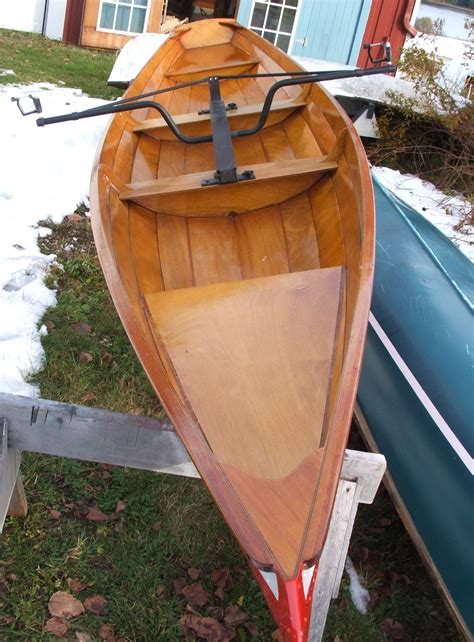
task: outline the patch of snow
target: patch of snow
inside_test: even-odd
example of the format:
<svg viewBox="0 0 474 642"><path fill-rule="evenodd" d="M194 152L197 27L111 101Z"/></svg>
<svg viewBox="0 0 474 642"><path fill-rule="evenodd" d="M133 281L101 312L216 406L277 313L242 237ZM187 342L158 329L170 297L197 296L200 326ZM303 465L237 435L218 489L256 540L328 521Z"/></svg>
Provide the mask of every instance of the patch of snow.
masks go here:
<svg viewBox="0 0 474 642"><path fill-rule="evenodd" d="M356 78L350 78L327 81L320 83L333 95L350 96L391 104L392 100L389 93L392 91L400 94L407 98L413 98L415 95L414 89L411 83L403 79L384 74L373 76L368 76ZM292 58L305 69L309 71L319 71L340 70L344 69L351 70L356 69L356 67L314 59L296 56Z"/></svg>
<svg viewBox="0 0 474 642"><path fill-rule="evenodd" d="M0 76L10 76L15 75L15 72L13 70L9 69L0 69Z"/></svg>
<svg viewBox="0 0 474 642"><path fill-rule="evenodd" d="M367 613L370 600L370 596L369 592L362 584L359 575L355 569L352 561L348 555L345 564L345 569L349 577L350 581L349 589L353 603L356 608L360 613L365 614Z"/></svg>
<svg viewBox="0 0 474 642"><path fill-rule="evenodd" d="M408 204L434 225L450 239L470 260L474 262L474 228L469 225L462 226L461 229L454 229L472 211L472 204L457 196L449 196L440 191L430 183L410 174L402 174L398 171L383 167L373 167L372 171L379 181L402 200Z"/></svg>
<svg viewBox="0 0 474 642"><path fill-rule="evenodd" d="M24 380L42 365L43 353L39 338L44 331L38 329L37 324L47 308L55 304L55 293L44 286L44 278L55 259L54 255L46 256L39 251L36 240L51 233L51 229L37 224L38 220L49 219L59 222L85 200L88 193L91 169L96 148L108 119L104 117L40 128L35 125L35 115L23 118L11 98L33 95L41 98L45 116L88 108L105 102L89 98L77 89L61 88L45 83L28 85L0 85L0 135L3 158L0 197L0 214L2 225L0 240L0 391L36 397L38 390Z"/></svg>

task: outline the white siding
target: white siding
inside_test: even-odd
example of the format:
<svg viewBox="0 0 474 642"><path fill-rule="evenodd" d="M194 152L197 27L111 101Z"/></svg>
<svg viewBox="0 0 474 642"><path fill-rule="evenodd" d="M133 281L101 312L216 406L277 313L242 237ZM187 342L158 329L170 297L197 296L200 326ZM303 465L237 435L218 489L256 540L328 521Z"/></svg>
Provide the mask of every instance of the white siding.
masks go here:
<svg viewBox="0 0 474 642"><path fill-rule="evenodd" d="M0 0L0 27L17 30L41 33L46 0Z"/></svg>

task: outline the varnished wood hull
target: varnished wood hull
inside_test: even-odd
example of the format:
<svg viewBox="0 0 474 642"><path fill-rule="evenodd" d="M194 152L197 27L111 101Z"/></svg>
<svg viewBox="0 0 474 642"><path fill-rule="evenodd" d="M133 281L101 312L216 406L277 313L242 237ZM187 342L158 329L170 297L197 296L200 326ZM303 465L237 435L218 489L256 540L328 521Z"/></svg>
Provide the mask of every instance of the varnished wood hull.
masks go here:
<svg viewBox="0 0 474 642"><path fill-rule="evenodd" d="M149 110L113 116L97 158L92 185L92 221L97 248L111 294L128 334L152 384L225 517L247 554L259 567L274 568L285 580L298 577L302 564L317 561L325 539L352 414L370 303L374 249L374 203L369 172L362 146L349 120L320 86L292 86L278 92L267 126L258 134L233 141L239 170L254 169L256 181L201 188L201 178L214 174L212 143L189 146L175 140ZM298 69L296 64L261 38L230 21L198 22L168 40L142 71L128 92L128 96L214 73L278 72ZM222 80L221 91L226 102L236 102L240 108L229 117L231 129L253 125L272 78ZM208 104L208 89L197 85L161 95L161 100L189 135L210 132L208 118L193 115Z"/></svg>

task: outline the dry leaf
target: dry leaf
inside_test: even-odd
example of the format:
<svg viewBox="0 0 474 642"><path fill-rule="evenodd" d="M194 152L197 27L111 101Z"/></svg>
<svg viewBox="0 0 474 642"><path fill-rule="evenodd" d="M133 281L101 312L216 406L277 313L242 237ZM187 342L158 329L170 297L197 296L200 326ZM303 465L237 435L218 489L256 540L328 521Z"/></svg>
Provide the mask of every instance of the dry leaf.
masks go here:
<svg viewBox="0 0 474 642"><path fill-rule="evenodd" d="M210 597L209 593L205 590L200 582L184 587L182 591L183 595L187 601L192 606L196 607L201 608L208 604Z"/></svg>
<svg viewBox="0 0 474 642"><path fill-rule="evenodd" d="M155 532L159 532L161 529L161 523L157 522L155 523L154 523L152 527Z"/></svg>
<svg viewBox="0 0 474 642"><path fill-rule="evenodd" d="M58 617L53 617L48 619L44 627L44 631L53 635L60 638L64 636L68 630L70 625L66 619Z"/></svg>
<svg viewBox="0 0 474 642"><path fill-rule="evenodd" d="M90 635L84 632L75 631L75 637L78 642L91 642L92 639Z"/></svg>
<svg viewBox="0 0 474 642"><path fill-rule="evenodd" d="M84 607L90 612L96 615L106 615L108 608L108 602L103 596L99 595L92 595L84 600Z"/></svg>
<svg viewBox="0 0 474 642"><path fill-rule="evenodd" d="M259 632L257 626L252 622L246 622L244 625L247 630L249 633L252 639L257 639L259 635Z"/></svg>
<svg viewBox="0 0 474 642"><path fill-rule="evenodd" d="M109 516L98 509L93 507L88 510L88 511L86 515L86 519L90 521L99 522L107 521L109 518Z"/></svg>
<svg viewBox="0 0 474 642"><path fill-rule="evenodd" d="M166 590L166 586L163 584L161 584L157 586L156 593L158 597L160 597L164 594Z"/></svg>
<svg viewBox="0 0 474 642"><path fill-rule="evenodd" d="M50 510L50 517L55 520L59 520L61 518L62 514L58 511L53 509L54 510Z"/></svg>
<svg viewBox="0 0 474 642"><path fill-rule="evenodd" d="M74 222L80 221L82 220L82 216L78 214L74 213L72 214L66 216L66 217L69 221ZM69 59L63 59L66 61Z"/></svg>
<svg viewBox="0 0 474 642"><path fill-rule="evenodd" d="M211 578L216 588L213 594L217 597L222 600L224 599L224 593L229 579L230 573L228 569L217 569L212 572Z"/></svg>
<svg viewBox="0 0 474 642"><path fill-rule="evenodd" d="M18 580L18 576L16 574L12 573L11 573L6 576L8 580L12 581L13 582Z"/></svg>
<svg viewBox="0 0 474 642"><path fill-rule="evenodd" d="M79 355L79 361L84 362L91 362L94 358L90 353L86 352L81 352Z"/></svg>
<svg viewBox="0 0 474 642"><path fill-rule="evenodd" d="M69 593L62 591L60 591L53 594L50 599L48 605L48 609L51 615L60 618L65 618L76 617L84 612L84 608L81 602Z"/></svg>
<svg viewBox="0 0 474 642"><path fill-rule="evenodd" d="M336 637L335 637L333 642L344 642L342 638L340 638L337 634Z"/></svg>
<svg viewBox="0 0 474 642"><path fill-rule="evenodd" d="M231 603L225 610L224 622L229 625L237 627L238 626L245 623L248 619L247 614L242 611L237 605Z"/></svg>
<svg viewBox="0 0 474 642"><path fill-rule="evenodd" d="M55 325L53 321L49 320L45 320L43 323L46 327L49 333L53 328L54 330L55 326Z"/></svg>
<svg viewBox="0 0 474 642"><path fill-rule="evenodd" d="M83 402L87 402L96 401L97 399L96 393L90 392L85 395L84 396L82 399Z"/></svg>
<svg viewBox="0 0 474 642"><path fill-rule="evenodd" d="M90 334L92 330L91 326L86 323L78 323L74 325L74 330L79 333L82 334Z"/></svg>
<svg viewBox="0 0 474 642"><path fill-rule="evenodd" d="M235 638L237 632L233 628L225 625L210 617L202 617L198 615L190 614L182 617L181 620L181 625L185 633L186 634L195 633L198 638L204 639L210 642L229 642Z"/></svg>
<svg viewBox="0 0 474 642"><path fill-rule="evenodd" d="M200 576L200 571L197 569L193 568L189 568L187 572L188 572L189 577L194 581L196 581Z"/></svg>
<svg viewBox="0 0 474 642"><path fill-rule="evenodd" d="M398 621L391 618L386 618L381 625L381 629L385 634L389 638L397 640L403 640L404 636L404 628L402 624Z"/></svg>
<svg viewBox="0 0 474 642"><path fill-rule="evenodd" d="M184 577L180 577L174 580L173 581L173 588L175 592L175 593L179 595L182 594L184 589L187 585L187 579Z"/></svg>
<svg viewBox="0 0 474 642"><path fill-rule="evenodd" d="M115 514L118 514L124 511L126 506L125 502L121 501L123 500L118 500L116 504L115 510Z"/></svg>
<svg viewBox="0 0 474 642"><path fill-rule="evenodd" d="M75 578L68 578L67 581L68 586L73 593L78 593L82 591L86 588L86 584Z"/></svg>
<svg viewBox="0 0 474 642"><path fill-rule="evenodd" d="M107 624L102 624L99 628L99 636L101 640L109 641L115 637L114 635L114 631L111 625Z"/></svg>

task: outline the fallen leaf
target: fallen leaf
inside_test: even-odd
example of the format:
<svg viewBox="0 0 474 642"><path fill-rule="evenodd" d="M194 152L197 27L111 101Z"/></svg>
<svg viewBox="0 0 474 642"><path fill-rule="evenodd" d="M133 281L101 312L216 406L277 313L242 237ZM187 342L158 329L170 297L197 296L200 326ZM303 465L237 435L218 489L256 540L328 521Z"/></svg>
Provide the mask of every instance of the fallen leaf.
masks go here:
<svg viewBox="0 0 474 642"><path fill-rule="evenodd" d="M182 593L185 598L192 606L196 607L201 608L208 604L210 597L209 593L204 588L200 582L189 585L182 589Z"/></svg>
<svg viewBox="0 0 474 642"><path fill-rule="evenodd" d="M252 639L257 639L259 635L259 631L256 625L252 622L246 622L244 625L247 630L249 633Z"/></svg>
<svg viewBox="0 0 474 642"><path fill-rule="evenodd" d="M195 633L198 637L213 642L229 642L236 638L236 630L219 622L213 618L207 617L202 617L198 615L189 614L181 617L181 625L185 634Z"/></svg>
<svg viewBox="0 0 474 642"><path fill-rule="evenodd" d="M84 600L84 607L90 612L96 615L100 615L101 616L106 614L108 609L108 602L103 596L99 595L92 595Z"/></svg>
<svg viewBox="0 0 474 642"><path fill-rule="evenodd" d="M53 328L54 330L55 326L55 325L53 321L49 320L45 320L43 323L46 327L49 333Z"/></svg>
<svg viewBox="0 0 474 642"><path fill-rule="evenodd" d="M75 637L78 642L91 642L92 639L90 635L84 632L75 631Z"/></svg>
<svg viewBox="0 0 474 642"><path fill-rule="evenodd" d="M228 569L216 569L212 571L211 578L213 583L216 587L214 594L217 597L222 600L224 599L224 593L228 583L229 579L230 573Z"/></svg>
<svg viewBox="0 0 474 642"><path fill-rule="evenodd" d="M402 624L398 621L391 618L386 618L381 625L381 629L389 638L397 640L403 640L404 636L404 628Z"/></svg>
<svg viewBox="0 0 474 642"><path fill-rule="evenodd" d="M193 568L189 568L187 572L188 572L189 577L194 581L196 581L200 576L200 571L197 569Z"/></svg>
<svg viewBox="0 0 474 642"><path fill-rule="evenodd" d="M12 573L11 573L6 576L8 580L12 581L13 582L18 580L18 576L16 574Z"/></svg>
<svg viewBox="0 0 474 642"><path fill-rule="evenodd" d="M96 401L97 399L96 393L90 392L85 395L84 396L82 399L83 402L87 402Z"/></svg>
<svg viewBox="0 0 474 642"><path fill-rule="evenodd" d="M173 588L175 592L175 593L179 595L183 593L184 588L188 585L187 580L185 577L180 577L173 580Z"/></svg>
<svg viewBox="0 0 474 642"><path fill-rule="evenodd" d="M107 521L109 518L109 516L98 509L93 507L88 510L88 511L86 515L86 519L90 521L99 522Z"/></svg>
<svg viewBox="0 0 474 642"><path fill-rule="evenodd" d="M155 523L154 523L152 527L155 532L159 532L161 529L161 523L157 522Z"/></svg>
<svg viewBox="0 0 474 642"><path fill-rule="evenodd" d="M70 594L64 591L59 591L52 595L48 603L48 609L51 615L60 618L65 618L76 617L84 612L84 608L81 602L76 598Z"/></svg>
<svg viewBox="0 0 474 642"><path fill-rule="evenodd" d="M44 631L53 635L60 638L64 636L68 630L70 625L68 621L64 618L58 617L53 617L48 619L44 627Z"/></svg>
<svg viewBox="0 0 474 642"><path fill-rule="evenodd" d="M118 514L124 511L126 506L125 502L121 501L123 500L118 500L116 504L115 510L115 514Z"/></svg>
<svg viewBox="0 0 474 642"><path fill-rule="evenodd" d="M342 638L340 638L337 634L336 637L335 637L333 642L344 642Z"/></svg>
<svg viewBox="0 0 474 642"><path fill-rule="evenodd" d="M94 358L90 353L86 352L81 352L79 355L79 361L84 362L91 362Z"/></svg>
<svg viewBox="0 0 474 642"><path fill-rule="evenodd" d="M86 588L86 584L75 578L68 578L67 581L68 586L73 593L78 593L82 591Z"/></svg>
<svg viewBox="0 0 474 642"><path fill-rule="evenodd" d="M238 626L245 623L248 619L247 614L240 609L240 607L234 604L230 604L225 610L224 622L229 625L237 627Z"/></svg>
<svg viewBox="0 0 474 642"><path fill-rule="evenodd" d="M69 221L73 222L77 222L82 220L82 216L78 214L74 213L72 214L66 216L66 217ZM69 59L64 59L64 61L67 61Z"/></svg>
<svg viewBox="0 0 474 642"><path fill-rule="evenodd" d="M92 327L86 323L78 323L74 325L74 330L79 333L82 334L90 334L92 330Z"/></svg>
<svg viewBox="0 0 474 642"><path fill-rule="evenodd" d="M59 520L60 519L62 515L61 512L53 509L51 510L50 511L50 517L55 520Z"/></svg>
<svg viewBox="0 0 474 642"><path fill-rule="evenodd" d="M163 584L161 584L157 586L156 591L157 596L160 597L166 592L166 586Z"/></svg>
<svg viewBox="0 0 474 642"><path fill-rule="evenodd" d="M114 631L111 625L107 624L102 624L99 628L99 636L101 640L109 641L115 637L114 635Z"/></svg>

